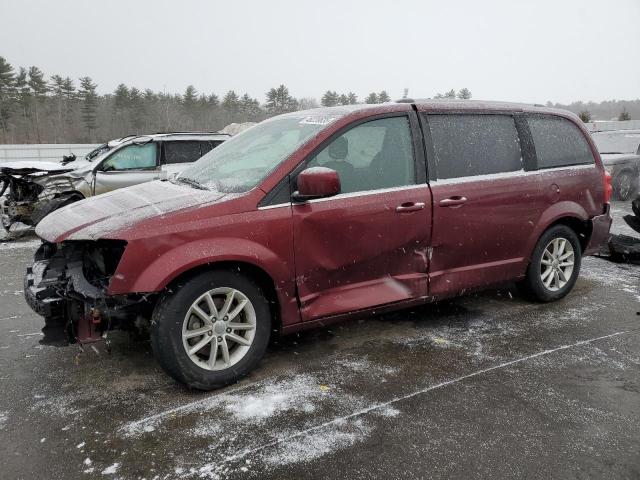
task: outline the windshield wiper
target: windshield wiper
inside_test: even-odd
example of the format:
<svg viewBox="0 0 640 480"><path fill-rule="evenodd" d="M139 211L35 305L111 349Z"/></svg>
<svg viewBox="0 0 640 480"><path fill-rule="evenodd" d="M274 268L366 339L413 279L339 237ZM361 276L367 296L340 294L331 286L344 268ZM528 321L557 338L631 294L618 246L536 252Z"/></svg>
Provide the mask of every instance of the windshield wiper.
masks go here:
<svg viewBox="0 0 640 480"><path fill-rule="evenodd" d="M186 177L175 177L174 181L186 184L194 188L196 188L202 190L209 190L208 188L197 181L193 179Z"/></svg>

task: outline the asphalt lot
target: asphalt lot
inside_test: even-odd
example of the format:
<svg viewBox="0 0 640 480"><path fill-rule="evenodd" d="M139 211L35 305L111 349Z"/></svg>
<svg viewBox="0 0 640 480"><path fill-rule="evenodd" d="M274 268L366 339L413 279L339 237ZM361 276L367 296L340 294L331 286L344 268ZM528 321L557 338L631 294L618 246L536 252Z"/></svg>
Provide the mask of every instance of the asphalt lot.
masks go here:
<svg viewBox="0 0 640 480"><path fill-rule="evenodd" d="M39 346L41 319L30 311L22 297L22 275L38 243L31 240L0 245L0 478L121 478L125 479L204 478L364 478L592 478L640 479L640 309L640 266L615 264L600 258L586 258L575 290L562 302L546 305L528 303L512 289L494 290L404 312L358 321L284 338L274 342L260 368L239 384L211 393L189 392L166 376L155 363L148 344L114 332L112 352ZM629 205L615 204L616 230L631 233L618 219Z"/></svg>

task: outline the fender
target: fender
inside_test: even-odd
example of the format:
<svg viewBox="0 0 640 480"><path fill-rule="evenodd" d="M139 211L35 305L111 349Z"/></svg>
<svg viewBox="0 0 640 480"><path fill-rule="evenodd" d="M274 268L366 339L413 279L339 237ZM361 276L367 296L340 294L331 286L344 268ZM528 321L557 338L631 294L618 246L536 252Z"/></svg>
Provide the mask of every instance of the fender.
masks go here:
<svg viewBox="0 0 640 480"><path fill-rule="evenodd" d="M204 239L187 242L165 252L140 270L128 272L138 266L129 257L134 256L136 248L129 248L134 245L129 245L109 286L108 294L113 295L129 293L140 293L159 292L173 280L185 272L200 266L218 262L238 261L251 264L265 271L272 279L277 289L284 287L287 281L292 279L293 265L288 265L287 260L279 257L276 253L259 244L249 240L240 238L218 237L213 239ZM125 271L120 269L124 265Z"/></svg>
<svg viewBox="0 0 640 480"><path fill-rule="evenodd" d="M554 223L563 218L573 218L583 222L590 219L585 209L578 203L571 201L561 201L552 205L543 212L530 238L527 250L529 253L527 258L529 261L538 240L547 229Z"/></svg>
<svg viewBox="0 0 640 480"><path fill-rule="evenodd" d="M118 295L132 293L148 293L159 292L182 274L197 267L222 262L243 262L263 270L273 280L280 307L282 325L290 325L301 321L296 296L294 267L287 258L283 258L275 252L256 242L241 238L218 237L191 241L166 251L149 264L141 265L135 259L149 257L137 253L138 247L144 247L136 242L129 244L109 285L107 295Z"/></svg>

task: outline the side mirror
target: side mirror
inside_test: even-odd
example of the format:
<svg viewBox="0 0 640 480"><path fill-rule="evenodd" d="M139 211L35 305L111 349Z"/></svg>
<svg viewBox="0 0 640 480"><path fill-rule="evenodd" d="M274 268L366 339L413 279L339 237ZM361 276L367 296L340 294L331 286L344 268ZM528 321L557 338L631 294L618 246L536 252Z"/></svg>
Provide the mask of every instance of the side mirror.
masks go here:
<svg viewBox="0 0 640 480"><path fill-rule="evenodd" d="M337 171L323 167L312 167L302 171L297 178L297 182L298 190L292 194L293 201L303 202L312 199L329 197L339 194L341 190L340 180Z"/></svg>

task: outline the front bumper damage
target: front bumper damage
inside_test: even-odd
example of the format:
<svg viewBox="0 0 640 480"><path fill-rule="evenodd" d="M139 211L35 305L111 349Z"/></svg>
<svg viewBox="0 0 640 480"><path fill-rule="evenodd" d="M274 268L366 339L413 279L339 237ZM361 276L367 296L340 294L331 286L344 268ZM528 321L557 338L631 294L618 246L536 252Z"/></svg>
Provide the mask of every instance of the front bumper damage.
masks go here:
<svg viewBox="0 0 640 480"><path fill-rule="evenodd" d="M11 237L16 237L29 230L48 214L68 202L71 198L76 199L82 198L87 187L85 178L79 177L74 177L69 174L72 170L50 172L33 168L16 168L0 167L0 214L2 225Z"/></svg>
<svg viewBox="0 0 640 480"><path fill-rule="evenodd" d="M64 345L77 342L81 344L91 343L105 339L107 331L115 329L144 329L153 307L148 295L136 294L112 296L107 293L108 285L126 245L124 241L110 240L94 241L75 241L56 244L44 242L36 253L33 265L27 269L24 279L24 293L27 304L45 319L44 336L41 343L53 345Z"/></svg>

